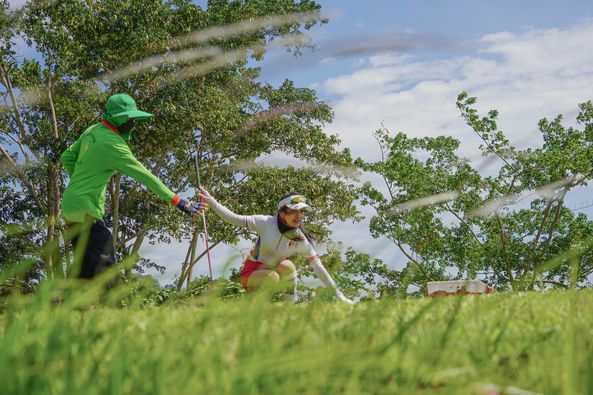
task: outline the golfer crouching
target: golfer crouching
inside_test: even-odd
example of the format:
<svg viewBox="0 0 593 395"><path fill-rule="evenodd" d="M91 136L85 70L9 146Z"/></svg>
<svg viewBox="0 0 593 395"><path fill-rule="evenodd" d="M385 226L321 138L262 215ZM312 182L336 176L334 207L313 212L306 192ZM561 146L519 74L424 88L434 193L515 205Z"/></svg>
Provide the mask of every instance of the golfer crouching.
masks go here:
<svg viewBox="0 0 593 395"><path fill-rule="evenodd" d="M333 289L337 298L342 301L351 304L355 303L343 295L336 285L334 281L322 264L313 246L309 236L301 230L300 226L304 220L305 212L312 210L304 196L292 193L281 198L278 204L278 212L276 216L260 215L237 215L214 199L205 188L200 187L200 200L206 202L221 219L233 225L243 227L258 234L257 240L243 264L241 271L241 279L243 287L249 292L256 290L265 284L277 284L286 281L294 303L296 299L297 275L295 265L288 258L294 255L299 255L306 258L315 273L325 286Z"/></svg>

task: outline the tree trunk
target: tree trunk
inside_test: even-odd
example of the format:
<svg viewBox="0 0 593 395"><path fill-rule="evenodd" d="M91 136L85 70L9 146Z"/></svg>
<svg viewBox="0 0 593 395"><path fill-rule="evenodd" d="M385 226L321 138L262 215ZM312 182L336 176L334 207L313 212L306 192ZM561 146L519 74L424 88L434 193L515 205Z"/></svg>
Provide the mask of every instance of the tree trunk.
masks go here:
<svg viewBox="0 0 593 395"><path fill-rule="evenodd" d="M48 169L47 180L47 232L44 257L46 272L49 278L55 278L57 263L54 262L55 257L54 256L54 228L55 230L53 215L53 192L52 173L51 169Z"/></svg>
<svg viewBox="0 0 593 395"><path fill-rule="evenodd" d="M141 230L143 231L140 231L133 245L130 256L135 256L137 255L140 248L146 235L146 230ZM125 277L128 279L132 278L131 277L132 269L131 265L127 265L124 269Z"/></svg>
<svg viewBox="0 0 593 395"><path fill-rule="evenodd" d="M48 240L51 244L50 258L54 276L64 278L64 271L60 255L60 249L59 234L60 222L59 218L61 201L60 164L58 161L57 163L50 163L48 197L48 220L49 224L48 228ZM56 112L53 100L52 89L51 60L48 69L47 92L51 113L53 136L57 141L59 138L59 133Z"/></svg>
<svg viewBox="0 0 593 395"><path fill-rule="evenodd" d="M186 289L190 289L190 283L192 278L193 264L195 257L196 253L197 243L199 237L199 233L196 229L194 232L194 238L193 236L194 241L192 244L190 258L187 270L187 278Z"/></svg>
<svg viewBox="0 0 593 395"><path fill-rule="evenodd" d="M544 241L539 258L534 260L534 267L530 285L530 289L533 289L537 277L537 273L539 270L546 252L553 237L553 233L556 229L557 223L560 216L564 197L568 191L566 189L562 196L558 201L556 207L555 213L549 230L547 239Z"/></svg>
<svg viewBox="0 0 593 395"><path fill-rule="evenodd" d="M182 265L180 276L178 281L177 288L180 292L183 286L187 272L192 261L190 257L195 248L194 246L197 241L197 232L194 233L187 251L186 257Z"/></svg>
<svg viewBox="0 0 593 395"><path fill-rule="evenodd" d="M188 256L186 256L186 261L183 266L184 268L186 267L192 267L203 257L209 252L205 250L195 257L193 261L187 259L191 250L189 248L188 250ZM178 284L178 290L180 290L182 285L186 278L188 271L182 269L182 271ZM210 245L209 250L211 251L222 241L218 241L213 244ZM187 262L187 266L186 265Z"/></svg>
<svg viewBox="0 0 593 395"><path fill-rule="evenodd" d="M50 167L48 183L49 181L48 196L48 236L47 241L50 248L48 253L49 257L48 263L51 268L55 278L64 278L64 270L61 258L60 249L60 245L59 230L60 226L59 219L61 192L60 194L59 175L59 164Z"/></svg>

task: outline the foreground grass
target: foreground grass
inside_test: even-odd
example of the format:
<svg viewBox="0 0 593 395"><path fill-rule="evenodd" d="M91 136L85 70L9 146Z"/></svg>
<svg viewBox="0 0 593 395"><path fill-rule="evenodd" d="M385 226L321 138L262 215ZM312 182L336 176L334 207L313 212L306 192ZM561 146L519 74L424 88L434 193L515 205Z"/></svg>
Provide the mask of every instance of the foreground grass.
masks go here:
<svg viewBox="0 0 593 395"><path fill-rule="evenodd" d="M593 392L593 344L591 333L593 322L593 293L589 291L539 294L533 293L395 301L387 300L349 305L323 302L295 305L268 302L263 295L223 301L213 296L195 299L184 305L141 308L122 308L88 306L89 298L96 297L92 292L74 293L58 305L52 304L56 293L48 285L35 296L10 300L8 308L0 316L0 394L268 394L284 393L315 394L434 394L584 394Z"/></svg>

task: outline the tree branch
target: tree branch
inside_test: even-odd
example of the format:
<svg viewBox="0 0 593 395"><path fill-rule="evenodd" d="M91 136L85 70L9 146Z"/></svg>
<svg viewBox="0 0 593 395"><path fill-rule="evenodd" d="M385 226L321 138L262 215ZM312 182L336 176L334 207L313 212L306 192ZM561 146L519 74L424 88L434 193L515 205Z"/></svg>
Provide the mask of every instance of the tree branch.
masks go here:
<svg viewBox="0 0 593 395"><path fill-rule="evenodd" d="M547 238L543 245L541 253L539 258L536 262L540 262L543 258L549 246L555 230L557 225L558 220L560 216L564 197L567 191L565 190L561 198L558 200L553 220L549 230Z"/></svg>
<svg viewBox="0 0 593 395"><path fill-rule="evenodd" d="M506 164L510 166L510 163L496 150L489 144L483 136L483 134L481 134L472 127L474 131L486 145L489 151L499 157ZM462 116L470 126L472 126L467 116L465 116L462 112Z"/></svg>
<svg viewBox="0 0 593 395"><path fill-rule="evenodd" d="M521 277L524 277L529 269L530 268L535 269L535 264L533 261L534 256L536 252L537 246L545 225L550 212L550 210L553 204L553 200L549 200L545 209L543 218L539 226L537 234L532 243L532 248L528 259L523 270Z"/></svg>
<svg viewBox="0 0 593 395"><path fill-rule="evenodd" d="M25 174L20 170L18 166L1 144L0 146L0 151L8 163L9 166L15 174L23 183L31 195L37 200L38 198L38 192L33 184L29 180Z"/></svg>
<svg viewBox="0 0 593 395"><path fill-rule="evenodd" d="M554 285L567 289L569 288L569 286L560 282L552 280L539 280L539 282L547 284L551 284ZM531 282L531 280L516 280L516 282Z"/></svg>
<svg viewBox="0 0 593 395"><path fill-rule="evenodd" d="M52 120L52 126L54 134L54 138L59 139L59 132L57 122L57 118L53 99L52 92L52 87L51 64L51 56L48 60L48 69L47 90L48 98L51 112Z"/></svg>
<svg viewBox="0 0 593 395"><path fill-rule="evenodd" d="M468 228L475 241L482 247L484 247L483 243L481 242L469 224L461 217L449 206L448 202L445 202L444 204L448 211L452 214L464 225Z"/></svg>
<svg viewBox="0 0 593 395"><path fill-rule="evenodd" d="M392 184L388 178L383 174L381 174L382 177L389 192L391 199L391 200L395 199L395 195ZM385 162L385 148L379 139L375 134L374 137L378 144L381 152L381 163L384 164Z"/></svg>
<svg viewBox="0 0 593 395"><path fill-rule="evenodd" d="M20 134L20 139L26 138L26 132L18 104L15 97L14 92L12 85L10 81L9 72L6 66L3 62L0 62L0 75L1 73L3 83L9 94L13 108L17 124L19 128Z"/></svg>
<svg viewBox="0 0 593 395"><path fill-rule="evenodd" d="M24 157L26 162L28 163L30 162L30 158L26 152L23 145L22 144L20 139L17 139L8 132L4 130L0 129L0 132L4 134L11 139L14 143L18 145Z"/></svg>
<svg viewBox="0 0 593 395"><path fill-rule="evenodd" d="M434 281L426 271L422 265L421 263L420 263L411 256L403 247L399 239L392 239L405 256L413 263L418 267L421 272L428 281Z"/></svg>
<svg viewBox="0 0 593 395"><path fill-rule="evenodd" d="M508 251L507 250L506 233L503 226L501 219L500 221L500 217L497 212L495 215L500 231L500 235L501 243L503 248L503 252L505 261L505 265L507 273L507 275L511 282L511 285L514 279L512 271L512 269L509 262L507 262Z"/></svg>

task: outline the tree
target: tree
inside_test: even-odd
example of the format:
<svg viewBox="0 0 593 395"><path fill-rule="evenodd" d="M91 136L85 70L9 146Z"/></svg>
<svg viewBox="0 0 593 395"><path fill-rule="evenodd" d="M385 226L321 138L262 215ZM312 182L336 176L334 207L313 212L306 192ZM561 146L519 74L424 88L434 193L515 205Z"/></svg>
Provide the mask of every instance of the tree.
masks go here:
<svg viewBox="0 0 593 395"><path fill-rule="evenodd" d="M106 97L117 92L131 93L141 108L154 114L155 118L134 130L131 149L142 162L176 192L191 196L196 185L192 156L199 155L203 182L227 205L236 200L244 210L269 211L274 200L288 189L300 189L315 201L320 212L315 224L322 228L335 219L354 217L355 190L344 182L348 179L338 171L330 175L320 167L310 169L274 168L246 165L271 152L281 152L299 159L332 166L352 166L350 152L337 150L338 138L324 134L322 126L334 117L329 107L318 100L313 90L295 87L288 79L279 88L259 81L258 61L264 58L267 46L282 41L295 54L312 45L299 33L325 21L319 17L320 6L312 1L210 1L206 10L188 0L152 1L137 0L84 2L69 0L57 2L30 2L18 16L10 13L4 0L2 32L4 50L0 62L2 78L0 90L5 106L0 118L3 163L1 226L12 225L14 234L22 235L29 247L20 249L21 257L38 253L44 245L47 273L63 277L63 263L70 259L60 237L59 204L65 181L58 162L61 152L92 124L99 120ZM188 221L129 178L116 175L109 184L105 221L112 226L119 259L136 254L143 243L198 238L199 221ZM213 220L210 232L213 247L223 241L234 242L240 235ZM37 52L35 59L19 59L10 44L19 33ZM188 252L183 271L185 275L201 254ZM14 249L15 238L2 238L2 250ZM33 228L31 235L25 231L28 226Z"/></svg>
<svg viewBox="0 0 593 395"><path fill-rule="evenodd" d="M561 115L553 120L541 119L539 129L544 141L541 147L518 150L511 145L497 125L498 112L493 110L481 118L472 106L477 100L464 92L458 96L457 104L463 118L482 140L480 151L484 156L492 156L500 162L498 174L483 175L467 160L455 154L460 142L452 137L410 138L401 132L392 137L385 128L374 133L382 152L382 160L370 163L359 158L355 161L361 169L379 174L385 180L386 194L367 183L362 189L364 203L372 206L377 213L371 220L370 230L374 237L382 235L390 239L408 259L408 265L399 274L403 282L400 288L415 285L423 289L427 280L482 278L499 289L536 289L589 285L587 278L593 271L592 253L593 223L584 214L571 211L565 204L565 196L577 187L586 185L593 175L593 107L590 101L581 105L577 120L583 130L563 126Z"/></svg>
<svg viewBox="0 0 593 395"><path fill-rule="evenodd" d="M372 259L369 254L358 252L350 247L342 253L342 242L328 244L328 252L320 257L323 262L325 267L330 271L338 286L348 297L372 299L389 295L396 294L399 296L406 296L406 294L399 294L395 291L401 282L393 276L393 271L389 270L383 261L377 258ZM310 267L304 266L302 273L305 277L315 277Z"/></svg>

